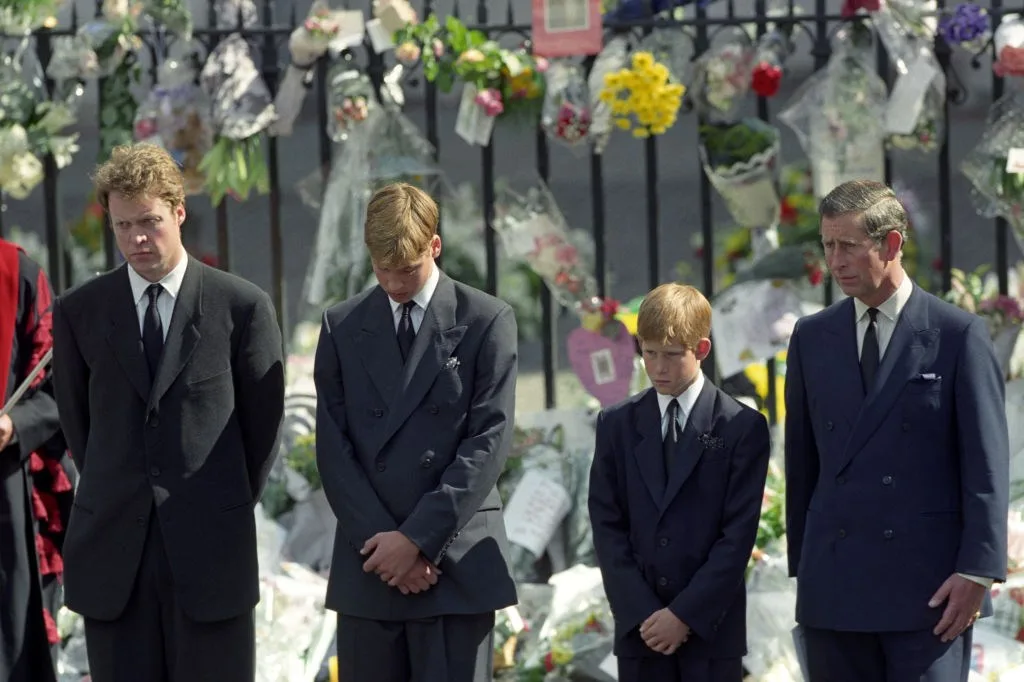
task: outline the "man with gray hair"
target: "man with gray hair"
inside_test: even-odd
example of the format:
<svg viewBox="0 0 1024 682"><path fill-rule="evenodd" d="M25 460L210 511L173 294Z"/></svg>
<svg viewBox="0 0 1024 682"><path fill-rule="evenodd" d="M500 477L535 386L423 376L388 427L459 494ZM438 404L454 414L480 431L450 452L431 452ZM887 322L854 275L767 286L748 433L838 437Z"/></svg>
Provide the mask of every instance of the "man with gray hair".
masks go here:
<svg viewBox="0 0 1024 682"><path fill-rule="evenodd" d="M959 682L968 680L973 622L991 613L989 586L1006 578L1009 459L1003 376L984 321L923 291L910 280L900 262L908 228L907 213L892 190L879 182L852 181L835 188L820 204L820 232L829 271L848 298L799 321L790 341L786 386L786 479L789 574L797 579L797 618L806 648L809 682Z"/></svg>

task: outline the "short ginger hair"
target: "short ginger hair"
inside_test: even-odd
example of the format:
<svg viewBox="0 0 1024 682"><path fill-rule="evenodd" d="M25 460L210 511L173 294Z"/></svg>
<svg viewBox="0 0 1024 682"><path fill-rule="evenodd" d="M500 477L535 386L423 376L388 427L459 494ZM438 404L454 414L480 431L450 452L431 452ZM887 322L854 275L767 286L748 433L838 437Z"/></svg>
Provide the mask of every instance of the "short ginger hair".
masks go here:
<svg viewBox="0 0 1024 682"><path fill-rule="evenodd" d="M116 192L131 202L144 197L163 200L173 209L184 204L185 194L183 174L179 166L165 149L152 143L136 143L114 147L108 160L100 165L94 174L93 179L97 200L104 210L108 210L109 195Z"/></svg>
<svg viewBox="0 0 1024 682"><path fill-rule="evenodd" d="M679 345L694 351L701 339L710 338L712 310L710 303L700 291L692 286L673 283L668 283L659 286L647 294L639 307L637 325L637 336L641 342L663 345Z"/></svg>
<svg viewBox="0 0 1024 682"><path fill-rule="evenodd" d="M376 265L382 267L401 267L414 262L425 254L438 231L439 211L436 202L425 192L407 183L393 183L383 187L374 194L367 207L364 229L364 241L371 258Z"/></svg>

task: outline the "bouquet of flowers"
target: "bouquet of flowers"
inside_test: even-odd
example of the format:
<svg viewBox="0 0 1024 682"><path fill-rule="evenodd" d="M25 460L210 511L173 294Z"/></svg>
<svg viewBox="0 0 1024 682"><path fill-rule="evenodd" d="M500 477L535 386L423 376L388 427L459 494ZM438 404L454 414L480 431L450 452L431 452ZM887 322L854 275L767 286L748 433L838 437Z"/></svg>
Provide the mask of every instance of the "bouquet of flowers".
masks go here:
<svg viewBox="0 0 1024 682"><path fill-rule="evenodd" d="M980 52L992 38L991 23L991 18L986 10L972 2L959 3L952 12L943 16L939 24L939 33L949 45L957 45L971 52Z"/></svg>
<svg viewBox="0 0 1024 682"><path fill-rule="evenodd" d="M748 118L735 123L711 123L700 126L700 151L702 163L709 179L725 200L731 214L740 225L753 228L770 229L777 224L780 205L779 197L775 187L774 170L780 144L780 136L777 128L758 119Z"/></svg>
<svg viewBox="0 0 1024 682"><path fill-rule="evenodd" d="M555 61L550 64L546 74L546 92L541 117L541 125L548 137L571 148L576 148L587 141L592 121L592 116L586 80L581 66L567 61Z"/></svg>
<svg viewBox="0 0 1024 682"><path fill-rule="evenodd" d="M191 42L193 29L193 21L187 0L144 0L143 11L156 24L165 28L186 43Z"/></svg>
<svg viewBox="0 0 1024 682"><path fill-rule="evenodd" d="M62 4L62 0L0 0L0 33L13 36L27 34L39 27L49 20L55 21L56 14Z"/></svg>
<svg viewBox="0 0 1024 682"><path fill-rule="evenodd" d="M952 279L950 291L946 295L946 300L985 319L1006 379L1015 378L1019 370L1010 366L1020 337L1021 328L1024 323L1024 299L1020 296L999 295L993 278L985 278L988 267L982 266L969 274L955 267L951 271Z"/></svg>
<svg viewBox="0 0 1024 682"><path fill-rule="evenodd" d="M697 106L710 120L732 120L740 103L745 97L751 85L752 74L755 64L756 52L746 32L740 28L732 28L722 34L724 38L716 42L700 59L697 70L697 81L694 86Z"/></svg>
<svg viewBox="0 0 1024 682"><path fill-rule="evenodd" d="M785 61L794 50L791 39L779 29L764 34L759 40L756 49L754 64L752 69L750 87L753 92L760 97L770 98L777 94L780 87L784 73Z"/></svg>
<svg viewBox="0 0 1024 682"><path fill-rule="evenodd" d="M993 38L996 58L993 63L993 70L997 76L1003 77L1024 76L1024 20L1018 15L1006 15L995 31Z"/></svg>
<svg viewBox="0 0 1024 682"><path fill-rule="evenodd" d="M195 70L185 62L171 59L166 61L160 66L156 84L137 110L134 127L136 140L153 142L162 146L169 151L182 168L185 180L185 189L188 194L202 193L206 179L200 168L203 159L213 145L213 131L210 121L210 102L203 90L194 83Z"/></svg>
<svg viewBox="0 0 1024 682"><path fill-rule="evenodd" d="M334 142L341 142L347 139L353 128L361 125L378 107L372 84L363 71L347 67L343 62L332 69L327 78L328 96L328 134Z"/></svg>
<svg viewBox="0 0 1024 682"><path fill-rule="evenodd" d="M630 67L606 75L600 97L609 107L615 124L620 129L632 132L634 137L644 138L665 133L675 123L685 89L671 73L666 65L655 60L652 53L644 51L633 52Z"/></svg>
<svg viewBox="0 0 1024 682"><path fill-rule="evenodd" d="M629 43L625 36L612 36L598 55L591 69L587 82L590 98L590 105L592 120L589 132L594 153L602 154L614 129L614 120L611 104L602 99L607 75L620 72L629 66Z"/></svg>

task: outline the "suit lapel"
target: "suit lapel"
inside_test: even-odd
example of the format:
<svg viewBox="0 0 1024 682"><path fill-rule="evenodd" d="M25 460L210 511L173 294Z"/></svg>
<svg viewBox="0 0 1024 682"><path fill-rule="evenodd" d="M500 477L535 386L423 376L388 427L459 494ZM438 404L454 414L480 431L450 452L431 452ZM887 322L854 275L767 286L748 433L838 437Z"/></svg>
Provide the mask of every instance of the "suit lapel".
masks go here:
<svg viewBox="0 0 1024 682"><path fill-rule="evenodd" d="M110 306L111 328L107 338L116 359L143 401L148 401L151 390L151 382L142 344L141 332L136 303L134 299L127 271L128 265L122 265L113 282Z"/></svg>
<svg viewBox="0 0 1024 682"><path fill-rule="evenodd" d="M848 298L841 305L826 328L827 333L831 337L827 342L829 348L834 349L834 355L829 355L827 370L831 375L829 383L835 386L854 386L859 390L840 391L835 394L846 404L837 413L846 418L847 425L853 420L861 409L864 401L863 391L858 389L862 384L857 343L856 312L852 299Z"/></svg>
<svg viewBox="0 0 1024 682"><path fill-rule="evenodd" d="M207 266L188 255L189 261L175 303L161 358L148 402L149 409L154 409L181 372L190 359L200 338L198 327L199 319L202 315L203 269Z"/></svg>
<svg viewBox="0 0 1024 682"><path fill-rule="evenodd" d="M637 439L633 452L642 478L652 498L659 507L664 496L666 484L662 448L662 417L656 393L653 389L649 389L635 404L635 424Z"/></svg>
<svg viewBox="0 0 1024 682"><path fill-rule="evenodd" d="M927 298L916 286L897 320L893 333L881 362L873 389L866 398L843 454L839 469L844 468L878 428L888 415L893 404L904 389L907 382L920 372L923 362L930 354L938 340L938 329L928 329Z"/></svg>
<svg viewBox="0 0 1024 682"><path fill-rule="evenodd" d="M661 512L665 511L671 502L679 493L685 483L692 474L704 452L704 447L698 437L711 431L716 403L717 388L706 377L703 387L691 412L688 416L685 427L682 432L678 446L674 455L676 459L672 466L672 472L662 501Z"/></svg>
<svg viewBox="0 0 1024 682"><path fill-rule="evenodd" d="M395 365L401 368L401 390L393 401L384 430L381 447L392 437L420 403L442 368L463 338L467 326L456 326L456 301L454 283L441 272L437 286L425 312L409 356L403 367L400 362Z"/></svg>
<svg viewBox="0 0 1024 682"><path fill-rule="evenodd" d="M400 384L402 373L402 361L397 339L393 312L388 298L383 289L378 286L368 297L366 303L367 308L358 342L361 360L375 387L386 403L391 407Z"/></svg>

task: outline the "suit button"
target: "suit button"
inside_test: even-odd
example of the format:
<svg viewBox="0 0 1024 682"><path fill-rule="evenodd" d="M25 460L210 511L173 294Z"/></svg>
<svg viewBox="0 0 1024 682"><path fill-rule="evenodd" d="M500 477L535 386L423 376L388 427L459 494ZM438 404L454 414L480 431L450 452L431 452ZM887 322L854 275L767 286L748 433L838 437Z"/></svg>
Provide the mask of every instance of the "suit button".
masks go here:
<svg viewBox="0 0 1024 682"><path fill-rule="evenodd" d="M384 411L381 409L375 409L374 411L373 409L373 414L376 418L380 418L384 416Z"/></svg>
<svg viewBox="0 0 1024 682"><path fill-rule="evenodd" d="M421 467L424 468L430 468L432 465L432 459L430 458L425 458L421 463Z"/></svg>
<svg viewBox="0 0 1024 682"><path fill-rule="evenodd" d="M664 538L660 538L659 543L660 547L665 547L669 545L669 541L670 542L668 538L662 537Z"/></svg>
<svg viewBox="0 0 1024 682"><path fill-rule="evenodd" d="M840 529L838 532L838 536L841 538L845 538L846 537L846 533L845 529Z"/></svg>
<svg viewBox="0 0 1024 682"><path fill-rule="evenodd" d="M882 479L882 484L884 485L888 485L892 484L893 480L892 476L890 475L885 475Z"/></svg>
<svg viewBox="0 0 1024 682"><path fill-rule="evenodd" d="M832 421L827 421L825 425L827 430L832 431L834 426L834 425Z"/></svg>
<svg viewBox="0 0 1024 682"><path fill-rule="evenodd" d="M386 469L386 465L383 463L378 463L376 468L378 472L384 472Z"/></svg>
<svg viewBox="0 0 1024 682"><path fill-rule="evenodd" d="M894 536L894 531L890 529L888 529L883 532L883 537L887 540L892 539Z"/></svg>
<svg viewBox="0 0 1024 682"><path fill-rule="evenodd" d="M431 414L436 415L439 413L439 407L436 405L431 404L428 409Z"/></svg>
<svg viewBox="0 0 1024 682"><path fill-rule="evenodd" d="M660 577L658 581L659 586L664 587L668 585L668 579L664 577Z"/></svg>
<svg viewBox="0 0 1024 682"><path fill-rule="evenodd" d="M136 520L138 525L144 525L146 519L142 516L138 516Z"/></svg>
<svg viewBox="0 0 1024 682"><path fill-rule="evenodd" d="M841 475L838 475L836 479L837 483L841 485L845 483L846 481L845 476Z"/></svg>
<svg viewBox="0 0 1024 682"><path fill-rule="evenodd" d="M151 476L155 477L159 477L161 475L161 471L159 467L155 466L151 467L150 472Z"/></svg>

